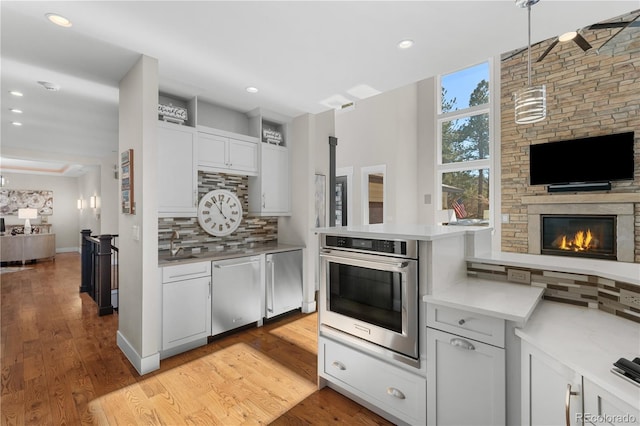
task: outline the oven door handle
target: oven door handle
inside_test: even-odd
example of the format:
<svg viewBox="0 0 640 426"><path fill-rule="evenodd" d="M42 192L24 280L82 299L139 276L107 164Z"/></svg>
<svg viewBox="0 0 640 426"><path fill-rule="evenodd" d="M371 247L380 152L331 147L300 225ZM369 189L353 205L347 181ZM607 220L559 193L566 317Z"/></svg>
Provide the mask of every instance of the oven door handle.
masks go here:
<svg viewBox="0 0 640 426"><path fill-rule="evenodd" d="M347 264L353 266L366 267L372 269L382 269L381 266L386 270L394 270L401 271L409 267L409 261L395 261L381 260L388 258L384 256L377 257L373 260L370 256L365 259L359 256L346 255L342 253L338 254L334 251L322 250L320 256L321 258L338 263Z"/></svg>

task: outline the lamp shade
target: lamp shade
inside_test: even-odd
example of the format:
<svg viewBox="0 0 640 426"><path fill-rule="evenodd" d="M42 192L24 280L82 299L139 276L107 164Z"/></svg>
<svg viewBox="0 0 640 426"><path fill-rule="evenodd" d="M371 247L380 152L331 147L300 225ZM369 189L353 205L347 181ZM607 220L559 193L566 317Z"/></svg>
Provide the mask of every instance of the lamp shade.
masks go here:
<svg viewBox="0 0 640 426"><path fill-rule="evenodd" d="M37 209L29 208L22 208L18 210L18 218L21 219L36 219L37 217L38 210Z"/></svg>
<svg viewBox="0 0 640 426"><path fill-rule="evenodd" d="M540 86L536 86L524 88L515 92L515 122L518 124L534 123L545 119L546 115L546 88L545 84Z"/></svg>

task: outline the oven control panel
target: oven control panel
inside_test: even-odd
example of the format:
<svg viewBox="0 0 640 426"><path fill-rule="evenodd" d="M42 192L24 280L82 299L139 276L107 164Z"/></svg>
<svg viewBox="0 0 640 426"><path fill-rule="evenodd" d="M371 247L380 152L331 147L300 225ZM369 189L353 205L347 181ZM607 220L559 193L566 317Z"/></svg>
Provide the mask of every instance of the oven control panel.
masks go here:
<svg viewBox="0 0 640 426"><path fill-rule="evenodd" d="M354 250L402 256L414 257L415 248L412 251L412 245L415 245L415 241L397 240L372 239L331 235L325 235L323 246L327 248L336 248L350 250Z"/></svg>

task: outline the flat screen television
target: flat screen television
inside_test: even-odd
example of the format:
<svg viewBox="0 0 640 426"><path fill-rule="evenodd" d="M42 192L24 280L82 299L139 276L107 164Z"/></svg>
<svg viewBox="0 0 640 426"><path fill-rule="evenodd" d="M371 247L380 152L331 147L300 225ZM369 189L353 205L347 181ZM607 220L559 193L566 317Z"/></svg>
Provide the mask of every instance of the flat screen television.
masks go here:
<svg viewBox="0 0 640 426"><path fill-rule="evenodd" d="M634 179L634 132L614 134L530 145L530 185L546 185L595 183Z"/></svg>

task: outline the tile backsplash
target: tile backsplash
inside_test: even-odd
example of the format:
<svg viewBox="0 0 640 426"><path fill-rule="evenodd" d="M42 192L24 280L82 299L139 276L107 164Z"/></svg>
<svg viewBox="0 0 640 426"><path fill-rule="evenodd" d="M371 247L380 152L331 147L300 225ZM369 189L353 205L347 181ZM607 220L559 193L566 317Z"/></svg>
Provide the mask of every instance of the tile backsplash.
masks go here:
<svg viewBox="0 0 640 426"><path fill-rule="evenodd" d="M226 189L235 192L242 204L244 214L240 225L237 230L230 235L222 237L216 237L205 232L200 226L196 217L186 218L159 218L158 228L159 244L159 250L168 250L170 246L170 239L173 231L177 230L180 236L175 243L186 250L197 247L205 251L217 251L247 248L255 244L277 243L277 231L278 217L251 216L247 214L248 210L248 176L243 176L218 173L208 173L199 171L198 176L198 198L215 189Z"/></svg>
<svg viewBox="0 0 640 426"><path fill-rule="evenodd" d="M523 268L519 267L514 269L531 272L531 286L539 287L544 289L543 299L597 309L640 323L640 287L632 284L590 275L558 272L534 268ZM480 278L507 282L507 271L508 267L504 266L474 262L467 262L467 275Z"/></svg>

